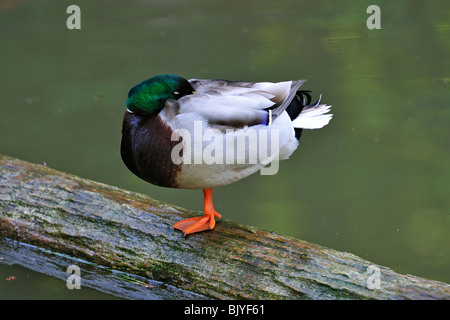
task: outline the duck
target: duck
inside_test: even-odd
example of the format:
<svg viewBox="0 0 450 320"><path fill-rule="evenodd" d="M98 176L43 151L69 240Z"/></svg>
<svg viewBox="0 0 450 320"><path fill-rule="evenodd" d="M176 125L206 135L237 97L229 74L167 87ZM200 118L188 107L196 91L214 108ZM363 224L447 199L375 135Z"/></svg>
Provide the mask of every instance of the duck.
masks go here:
<svg viewBox="0 0 450 320"><path fill-rule="evenodd" d="M212 189L227 185L242 179L258 171L262 174L276 174L279 160L288 159L298 147L304 129L321 129L329 123L333 115L329 113L331 106L321 103L322 94L314 103L308 90L299 90L306 80L294 80L278 82L262 82L234 81L219 79L188 79L172 74L165 74L152 77L139 83L129 90L122 126L121 157L126 167L136 176L150 183L161 187L203 190L204 206L204 215L182 220L173 225L173 228L182 232L184 236L195 233L214 229L216 222L222 216L213 208Z"/></svg>

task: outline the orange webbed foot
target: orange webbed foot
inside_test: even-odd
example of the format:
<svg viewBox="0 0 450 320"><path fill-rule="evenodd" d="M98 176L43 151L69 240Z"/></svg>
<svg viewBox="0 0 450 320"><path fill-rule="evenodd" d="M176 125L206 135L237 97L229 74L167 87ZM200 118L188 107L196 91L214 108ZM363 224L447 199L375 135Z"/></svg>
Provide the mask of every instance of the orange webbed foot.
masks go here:
<svg viewBox="0 0 450 320"><path fill-rule="evenodd" d="M173 227L178 230L183 231L183 234L186 235L194 233L213 229L215 225L215 220L206 214L205 216L201 217L196 217L188 219L183 220L175 224Z"/></svg>
<svg viewBox="0 0 450 320"><path fill-rule="evenodd" d="M203 190L204 194L204 203L205 215L201 217L196 217L183 220L175 224L173 227L178 230L183 231L183 234L186 235L202 231L213 230L215 226L215 217L221 218L220 214L214 210L212 203L212 190L210 189Z"/></svg>

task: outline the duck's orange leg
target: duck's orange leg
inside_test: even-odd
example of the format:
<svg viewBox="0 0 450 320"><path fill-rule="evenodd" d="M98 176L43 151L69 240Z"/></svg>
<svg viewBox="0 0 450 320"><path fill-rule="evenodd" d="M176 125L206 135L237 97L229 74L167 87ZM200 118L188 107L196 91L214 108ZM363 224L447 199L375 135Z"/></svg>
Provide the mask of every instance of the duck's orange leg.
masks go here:
<svg viewBox="0 0 450 320"><path fill-rule="evenodd" d="M204 209L205 215L202 217L197 217L183 220L177 223L173 227L176 229L183 231L184 235L186 235L202 231L214 229L215 223L214 217L221 218L221 215L215 211L213 207L212 196L212 189L203 189L204 199Z"/></svg>

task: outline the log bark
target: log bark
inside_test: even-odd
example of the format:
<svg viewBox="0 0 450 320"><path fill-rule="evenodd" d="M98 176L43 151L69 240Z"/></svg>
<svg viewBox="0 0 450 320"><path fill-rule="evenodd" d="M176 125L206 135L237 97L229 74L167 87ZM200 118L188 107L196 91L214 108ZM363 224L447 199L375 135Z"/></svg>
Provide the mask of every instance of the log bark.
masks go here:
<svg viewBox="0 0 450 320"><path fill-rule="evenodd" d="M161 283L199 297L211 299L450 299L450 285L410 275L401 275L386 267L380 266L347 252L342 252L253 227L240 225L221 218L214 231L191 235L185 238L171 226L179 220L203 214L160 202L147 196L78 177L43 166L0 155L0 236L5 239L11 239L101 266ZM379 270L379 284L375 281ZM144 290L155 290L150 286ZM180 295L184 299L190 295Z"/></svg>

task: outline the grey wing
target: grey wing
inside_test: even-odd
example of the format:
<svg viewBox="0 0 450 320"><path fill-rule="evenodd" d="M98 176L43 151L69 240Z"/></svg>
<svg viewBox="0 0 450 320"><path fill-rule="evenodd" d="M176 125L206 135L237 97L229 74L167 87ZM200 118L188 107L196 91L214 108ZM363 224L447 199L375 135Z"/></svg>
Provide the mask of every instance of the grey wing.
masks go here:
<svg viewBox="0 0 450 320"><path fill-rule="evenodd" d="M271 100L273 103L270 107L266 107L263 109L272 109L274 118L275 117L282 113L288 106L295 96L300 87L307 81L306 79L273 83L271 82L256 82L234 81L230 81L218 79L190 79L189 81L197 93L238 94L247 94L251 93L263 96Z"/></svg>
<svg viewBox="0 0 450 320"><path fill-rule="evenodd" d="M267 124L285 110L294 97L298 89L306 80L288 81L275 83L269 82L253 82L201 79L191 79L190 82L195 91L195 94L183 97L178 101L180 106L180 112L190 112L200 114L206 119L211 126L219 126L222 128L240 128L260 124Z"/></svg>

